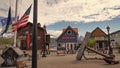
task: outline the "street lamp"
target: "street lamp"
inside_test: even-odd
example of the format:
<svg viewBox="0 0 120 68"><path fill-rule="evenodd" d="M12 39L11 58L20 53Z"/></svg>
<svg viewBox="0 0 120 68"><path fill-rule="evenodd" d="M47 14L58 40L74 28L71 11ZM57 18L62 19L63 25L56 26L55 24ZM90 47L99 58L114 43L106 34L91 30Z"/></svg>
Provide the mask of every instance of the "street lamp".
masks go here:
<svg viewBox="0 0 120 68"><path fill-rule="evenodd" d="M111 55L113 52L112 47L110 45L110 33L109 35L110 27L108 25L107 28L106 28L108 33L107 37L108 35L108 46L109 50L108 54Z"/></svg>
<svg viewBox="0 0 120 68"><path fill-rule="evenodd" d="M46 43L44 43L43 48L43 50L42 57L46 57Z"/></svg>
<svg viewBox="0 0 120 68"><path fill-rule="evenodd" d="M45 40L44 41L43 50L42 57L46 57L46 26L44 24L43 30L44 28L45 37L44 38Z"/></svg>

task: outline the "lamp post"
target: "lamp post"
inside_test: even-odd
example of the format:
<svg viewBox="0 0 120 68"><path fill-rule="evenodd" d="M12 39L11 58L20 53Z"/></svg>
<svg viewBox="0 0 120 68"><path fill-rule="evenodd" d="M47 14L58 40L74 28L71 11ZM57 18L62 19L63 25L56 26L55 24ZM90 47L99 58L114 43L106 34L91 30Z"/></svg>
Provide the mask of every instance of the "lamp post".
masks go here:
<svg viewBox="0 0 120 68"><path fill-rule="evenodd" d="M109 35L110 27L108 25L107 28L106 28L108 33L107 37L108 35L108 46L109 50L108 54L111 55L113 52L112 47L110 45L110 33Z"/></svg>
<svg viewBox="0 0 120 68"><path fill-rule="evenodd" d="M44 43L43 48L43 50L42 57L46 57L46 43Z"/></svg>
<svg viewBox="0 0 120 68"><path fill-rule="evenodd" d="M43 29L44 27L44 35L45 33L44 41L43 50L42 57L46 57L46 26L44 25Z"/></svg>

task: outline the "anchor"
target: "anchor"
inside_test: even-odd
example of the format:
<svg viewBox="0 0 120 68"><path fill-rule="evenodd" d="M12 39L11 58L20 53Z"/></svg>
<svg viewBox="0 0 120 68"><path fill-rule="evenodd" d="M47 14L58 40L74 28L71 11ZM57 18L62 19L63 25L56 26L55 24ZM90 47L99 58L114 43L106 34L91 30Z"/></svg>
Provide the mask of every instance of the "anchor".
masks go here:
<svg viewBox="0 0 120 68"><path fill-rule="evenodd" d="M87 43L90 37L91 37L91 33L87 32L86 31L85 37L80 48L79 48L76 58L78 60L82 60L80 59L84 56L86 59L84 52L86 49L91 51L104 57L105 58L100 59L103 60L107 63L110 64L118 64L120 62L115 60L115 55L111 54L110 55L101 53L101 52L95 50L89 47L87 47Z"/></svg>

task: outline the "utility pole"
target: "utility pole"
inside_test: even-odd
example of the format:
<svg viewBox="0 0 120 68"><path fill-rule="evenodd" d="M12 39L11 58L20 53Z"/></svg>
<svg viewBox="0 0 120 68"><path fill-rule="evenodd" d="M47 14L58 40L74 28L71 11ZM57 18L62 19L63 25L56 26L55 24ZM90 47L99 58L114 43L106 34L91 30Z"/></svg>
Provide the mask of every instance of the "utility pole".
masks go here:
<svg viewBox="0 0 120 68"><path fill-rule="evenodd" d="M37 0L32 1L34 2L33 13L33 30L32 43L32 68L37 68L37 40L36 42L37 38Z"/></svg>

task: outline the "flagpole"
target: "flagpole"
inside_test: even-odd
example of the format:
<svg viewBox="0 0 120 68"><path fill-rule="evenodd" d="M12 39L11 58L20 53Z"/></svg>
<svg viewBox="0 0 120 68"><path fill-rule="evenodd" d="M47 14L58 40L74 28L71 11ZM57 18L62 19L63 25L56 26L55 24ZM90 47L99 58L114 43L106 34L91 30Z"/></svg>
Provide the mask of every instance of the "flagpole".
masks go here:
<svg viewBox="0 0 120 68"><path fill-rule="evenodd" d="M18 0L16 0L16 4L15 11L15 22L17 22L17 18L18 6ZM17 30L15 30L14 35L14 47L16 47L17 35Z"/></svg>
<svg viewBox="0 0 120 68"><path fill-rule="evenodd" d="M37 68L37 36L36 38L37 34L37 0L32 1L34 2L33 13L33 30L32 34L33 32L32 39L32 68Z"/></svg>

